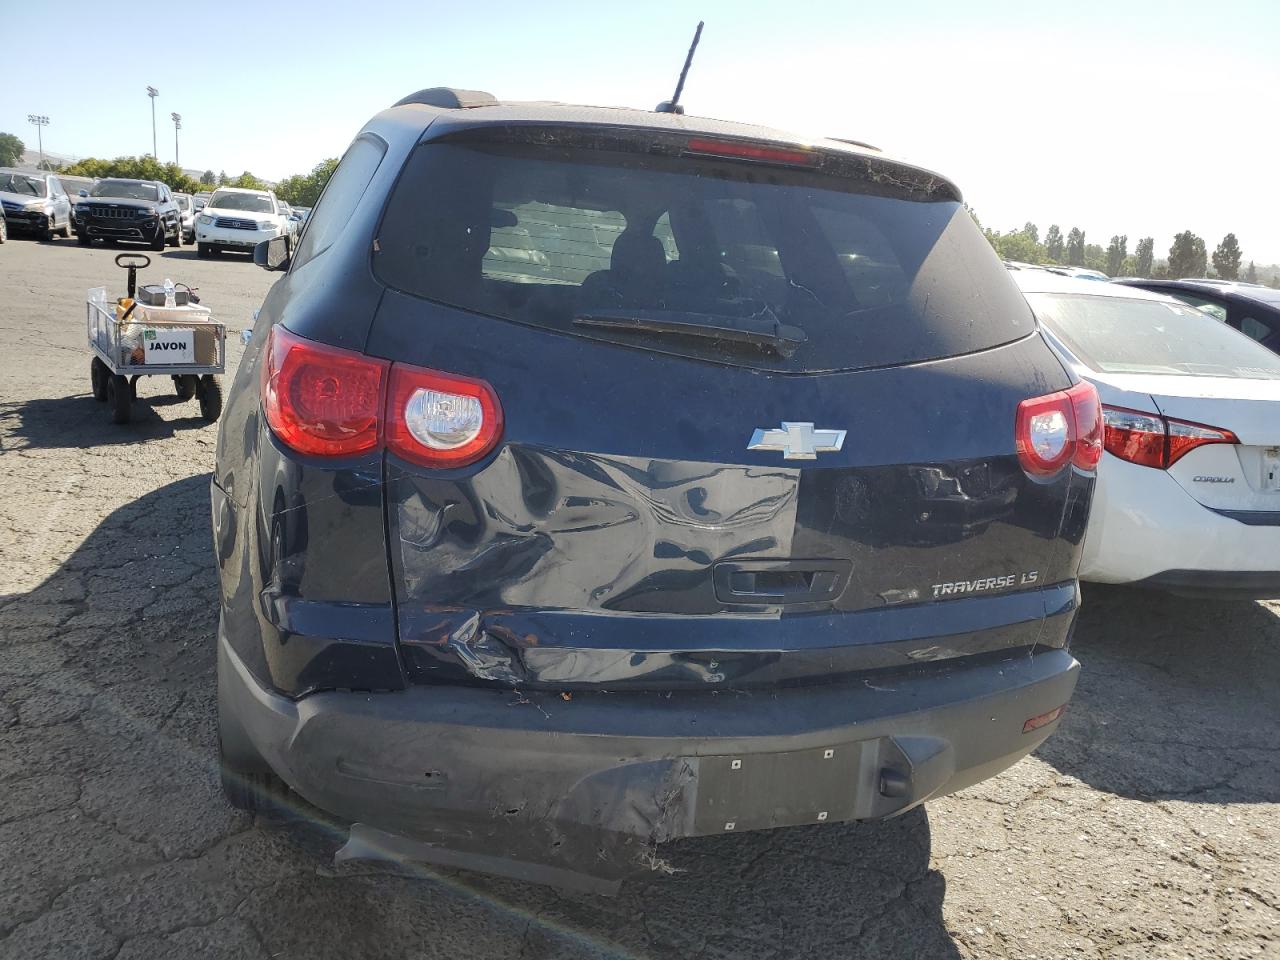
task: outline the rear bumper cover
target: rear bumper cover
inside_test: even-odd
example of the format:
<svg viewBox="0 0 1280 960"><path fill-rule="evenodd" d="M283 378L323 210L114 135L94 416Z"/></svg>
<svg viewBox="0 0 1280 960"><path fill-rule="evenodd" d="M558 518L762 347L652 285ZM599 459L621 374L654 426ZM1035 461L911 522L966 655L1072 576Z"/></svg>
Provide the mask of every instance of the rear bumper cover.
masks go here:
<svg viewBox="0 0 1280 960"><path fill-rule="evenodd" d="M1063 649L963 666L937 666L917 673L766 692L528 694L457 686L420 687L392 693L325 692L293 702L262 687L220 635L219 696L224 716L272 769L309 803L356 825L340 857L422 860L567 885L579 873L610 883L654 867L656 845L677 838L779 826L883 818L997 774L1039 745L1057 727L1057 721L1023 734L1024 723L1069 701L1080 665Z"/></svg>
<svg viewBox="0 0 1280 960"><path fill-rule="evenodd" d="M1271 599L1280 598L1280 571L1167 570L1131 584L1136 588L1159 590L1190 598L1219 599Z"/></svg>

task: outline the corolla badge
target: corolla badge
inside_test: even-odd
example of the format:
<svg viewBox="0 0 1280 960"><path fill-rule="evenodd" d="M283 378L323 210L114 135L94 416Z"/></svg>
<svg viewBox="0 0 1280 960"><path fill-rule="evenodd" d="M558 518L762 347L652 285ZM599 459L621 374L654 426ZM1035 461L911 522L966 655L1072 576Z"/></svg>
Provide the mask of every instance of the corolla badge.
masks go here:
<svg viewBox="0 0 1280 960"><path fill-rule="evenodd" d="M839 451L842 447L846 434L845 430L817 429L813 422L787 422L783 421L780 429L755 429L748 445L748 450L781 451L785 460L814 460L818 453Z"/></svg>

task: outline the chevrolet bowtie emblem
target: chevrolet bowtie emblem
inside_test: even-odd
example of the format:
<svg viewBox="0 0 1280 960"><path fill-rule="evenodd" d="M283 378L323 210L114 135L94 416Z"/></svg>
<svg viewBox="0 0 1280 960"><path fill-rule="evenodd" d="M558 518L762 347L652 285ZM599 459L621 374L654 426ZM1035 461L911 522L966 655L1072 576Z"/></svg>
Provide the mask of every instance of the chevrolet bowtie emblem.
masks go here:
<svg viewBox="0 0 1280 960"><path fill-rule="evenodd" d="M748 450L782 451L784 460L802 459L807 460L816 459L817 453L840 451L847 432L843 430L816 429L813 422L783 422L780 429L755 429L748 445Z"/></svg>

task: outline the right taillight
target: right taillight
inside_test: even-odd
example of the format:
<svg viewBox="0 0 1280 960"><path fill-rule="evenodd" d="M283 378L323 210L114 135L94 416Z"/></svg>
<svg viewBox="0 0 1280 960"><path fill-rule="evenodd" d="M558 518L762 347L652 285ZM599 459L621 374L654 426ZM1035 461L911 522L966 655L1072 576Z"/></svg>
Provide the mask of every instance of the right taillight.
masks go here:
<svg viewBox="0 0 1280 960"><path fill-rule="evenodd" d="M429 467L458 468L477 462L492 450L502 435L503 414L495 391L486 382L367 356L302 338L278 325L271 329L262 363L261 394L265 418L275 436L294 451L316 457L345 457L385 448L410 461Z"/></svg>
<svg viewBox="0 0 1280 960"><path fill-rule="evenodd" d="M1055 474L1069 463L1084 471L1094 471L1101 456L1102 442L1102 426L1101 409L1096 389L1088 382L1081 382L1066 390L1022 401L1018 406L1015 424L1016 450L1024 470L1033 476L1047 477Z"/></svg>
<svg viewBox="0 0 1280 960"><path fill-rule="evenodd" d="M1133 463L1166 470L1192 449L1208 444L1227 443L1239 443L1238 438L1229 430L1168 418L1156 414L1105 405L1104 409L1104 445L1106 450L1114 456Z"/></svg>

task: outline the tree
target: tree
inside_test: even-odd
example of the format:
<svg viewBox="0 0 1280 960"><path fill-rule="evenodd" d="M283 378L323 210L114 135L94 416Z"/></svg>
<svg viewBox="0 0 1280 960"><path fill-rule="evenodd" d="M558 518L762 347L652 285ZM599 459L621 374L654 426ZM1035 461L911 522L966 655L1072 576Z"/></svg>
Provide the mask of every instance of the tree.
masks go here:
<svg viewBox="0 0 1280 960"><path fill-rule="evenodd" d="M1012 231L1006 234L988 230L985 234L1001 259L1029 263L1039 263L1043 261L1043 247L1037 243L1024 231Z"/></svg>
<svg viewBox="0 0 1280 960"><path fill-rule="evenodd" d="M1102 272L1106 272L1107 263L1106 252L1102 246L1098 244L1086 244L1084 248L1084 266L1090 269Z"/></svg>
<svg viewBox="0 0 1280 960"><path fill-rule="evenodd" d="M165 183L173 190L180 192L195 192L199 190L199 183L188 175L175 163L161 164L148 154L140 157L118 157L112 160L86 158L64 168L61 172L70 175L96 178L117 177L134 179L155 180Z"/></svg>
<svg viewBox="0 0 1280 960"><path fill-rule="evenodd" d="M25 146L22 140L12 133L0 133L0 166L16 166L20 161L25 151Z"/></svg>
<svg viewBox="0 0 1280 960"><path fill-rule="evenodd" d="M246 170L239 176L223 184L226 186L242 188L263 190L267 189L266 183L258 178L250 172Z"/></svg>
<svg viewBox="0 0 1280 960"><path fill-rule="evenodd" d="M1154 240L1151 236L1140 240L1137 245L1135 269L1134 274L1139 277L1150 277L1152 273L1154 254Z"/></svg>
<svg viewBox="0 0 1280 960"><path fill-rule="evenodd" d="M281 181L276 188L277 195L292 205L307 207L314 206L338 162L338 158L330 158L319 163L307 174L300 174L289 177Z"/></svg>
<svg viewBox="0 0 1280 960"><path fill-rule="evenodd" d="M1241 260L1241 252L1236 236L1232 233L1228 233L1214 251L1212 255L1212 262L1220 278L1228 280L1238 280Z"/></svg>
<svg viewBox="0 0 1280 960"><path fill-rule="evenodd" d="M1038 227L1033 223L1029 221L1024 225L1021 233L1028 237L1032 243L1039 243L1039 236Z"/></svg>
<svg viewBox="0 0 1280 960"><path fill-rule="evenodd" d="M1207 268L1207 259L1206 248L1203 240L1188 230L1176 235L1169 252L1168 273L1171 278L1203 277Z"/></svg>
<svg viewBox="0 0 1280 960"><path fill-rule="evenodd" d="M1109 276L1116 277L1122 275L1124 263L1127 256L1127 235L1113 235L1106 252L1106 271Z"/></svg>
<svg viewBox="0 0 1280 960"><path fill-rule="evenodd" d="M1066 255L1068 264L1076 266L1083 266L1085 262L1085 233L1074 226L1069 232L1066 244Z"/></svg>
<svg viewBox="0 0 1280 960"><path fill-rule="evenodd" d="M214 172L211 170L207 170L200 176L200 184L208 186L215 186L217 181Z"/></svg>
<svg viewBox="0 0 1280 960"><path fill-rule="evenodd" d="M1258 283L1258 275L1254 261L1250 261L1244 277L1244 281L1251 283Z"/></svg>
<svg viewBox="0 0 1280 960"><path fill-rule="evenodd" d="M222 186L228 183L228 178L225 170L219 172L216 183L217 186Z"/></svg>
<svg viewBox="0 0 1280 960"><path fill-rule="evenodd" d="M1048 260L1059 263L1063 260L1064 252L1064 243L1061 231L1057 224L1052 224L1048 229L1045 239L1045 252Z"/></svg>

